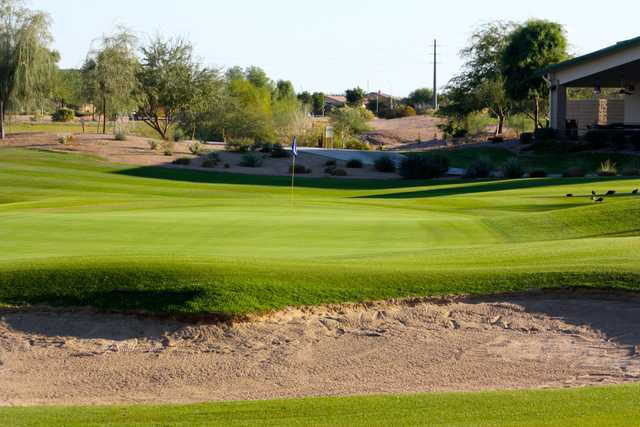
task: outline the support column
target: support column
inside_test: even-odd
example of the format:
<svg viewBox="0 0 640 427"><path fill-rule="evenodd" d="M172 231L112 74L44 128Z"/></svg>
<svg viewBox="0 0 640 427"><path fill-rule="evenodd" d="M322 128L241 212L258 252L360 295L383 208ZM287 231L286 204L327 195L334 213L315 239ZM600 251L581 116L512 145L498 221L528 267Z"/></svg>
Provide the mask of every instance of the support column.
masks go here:
<svg viewBox="0 0 640 427"><path fill-rule="evenodd" d="M567 112L567 90L566 86L554 84L550 90L550 105L551 127L563 133L566 128Z"/></svg>

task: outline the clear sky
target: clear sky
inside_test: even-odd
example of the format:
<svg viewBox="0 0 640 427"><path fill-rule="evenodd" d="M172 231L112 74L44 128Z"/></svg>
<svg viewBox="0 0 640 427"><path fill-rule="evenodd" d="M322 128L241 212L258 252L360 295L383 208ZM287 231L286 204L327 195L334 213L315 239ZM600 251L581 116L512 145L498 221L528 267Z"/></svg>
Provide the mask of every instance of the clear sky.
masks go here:
<svg viewBox="0 0 640 427"><path fill-rule="evenodd" d="M62 53L61 67L80 67L93 40L120 24L126 25L137 33L143 41L156 34L187 38L194 44L196 53L207 65L220 67L257 65L265 69L271 78L291 80L298 91L304 90L337 93L358 85L371 91L380 90L401 96L418 87L432 85L433 74L429 54L434 37L442 46L439 82L442 86L458 71L461 63L458 54L475 26L495 19L519 21L534 18L550 19L565 24L573 54L582 54L640 34L638 23L639 4L631 0L609 0L605 2L542 0L528 2L509 0L456 1L400 0L326 0L315 1L291 0L110 0L31 0L30 6L50 13L53 21L54 47Z"/></svg>

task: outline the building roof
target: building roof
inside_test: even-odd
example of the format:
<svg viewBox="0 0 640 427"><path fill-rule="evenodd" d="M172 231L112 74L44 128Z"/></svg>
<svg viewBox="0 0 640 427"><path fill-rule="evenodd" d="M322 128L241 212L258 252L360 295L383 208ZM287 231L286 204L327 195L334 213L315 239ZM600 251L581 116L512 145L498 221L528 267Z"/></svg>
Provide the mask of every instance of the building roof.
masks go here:
<svg viewBox="0 0 640 427"><path fill-rule="evenodd" d="M558 71L565 68L588 62L622 50L640 45L640 36L635 38L619 42L614 45L605 48L585 55L570 59L565 61L548 67L541 71L541 74Z"/></svg>

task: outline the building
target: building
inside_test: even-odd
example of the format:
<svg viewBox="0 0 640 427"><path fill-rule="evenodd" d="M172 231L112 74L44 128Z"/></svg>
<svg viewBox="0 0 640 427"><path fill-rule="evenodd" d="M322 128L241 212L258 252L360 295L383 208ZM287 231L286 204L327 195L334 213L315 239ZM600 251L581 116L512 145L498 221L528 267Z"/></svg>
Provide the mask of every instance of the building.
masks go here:
<svg viewBox="0 0 640 427"><path fill-rule="evenodd" d="M605 125L629 130L640 129L640 37L624 41L595 52L554 65L543 71L550 88L550 113L551 127L562 132L569 126L585 129ZM620 100L605 100L595 99L590 102L583 101L581 105L577 102L567 100L567 88L591 88L596 96L605 88L617 88Z"/></svg>

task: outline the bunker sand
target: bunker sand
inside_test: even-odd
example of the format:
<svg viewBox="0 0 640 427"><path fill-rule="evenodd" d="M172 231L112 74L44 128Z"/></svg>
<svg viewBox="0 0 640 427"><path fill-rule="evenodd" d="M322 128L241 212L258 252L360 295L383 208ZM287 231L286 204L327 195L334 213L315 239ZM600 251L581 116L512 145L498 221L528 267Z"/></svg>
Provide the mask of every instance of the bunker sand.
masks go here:
<svg viewBox="0 0 640 427"><path fill-rule="evenodd" d="M409 301L292 309L234 324L188 323L172 320L80 311L70 312L41 309L0 309L0 405L182 403L223 400L264 399L313 396L562 387L616 384L640 380L640 296L635 294L565 291L498 297Z"/></svg>

